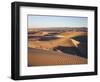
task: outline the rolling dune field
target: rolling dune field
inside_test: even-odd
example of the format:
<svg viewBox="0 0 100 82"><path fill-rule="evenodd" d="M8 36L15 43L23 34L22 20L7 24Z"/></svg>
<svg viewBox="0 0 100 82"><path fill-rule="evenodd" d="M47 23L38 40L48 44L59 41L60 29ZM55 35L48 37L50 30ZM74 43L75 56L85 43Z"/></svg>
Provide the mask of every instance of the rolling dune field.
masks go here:
<svg viewBox="0 0 100 82"><path fill-rule="evenodd" d="M28 66L40 66L57 65L70 65L81 64L85 64L89 63L87 61L88 57L87 52L87 28L72 28L74 29L70 28L72 29L57 30L45 29L40 30L42 29L28 29Z"/></svg>

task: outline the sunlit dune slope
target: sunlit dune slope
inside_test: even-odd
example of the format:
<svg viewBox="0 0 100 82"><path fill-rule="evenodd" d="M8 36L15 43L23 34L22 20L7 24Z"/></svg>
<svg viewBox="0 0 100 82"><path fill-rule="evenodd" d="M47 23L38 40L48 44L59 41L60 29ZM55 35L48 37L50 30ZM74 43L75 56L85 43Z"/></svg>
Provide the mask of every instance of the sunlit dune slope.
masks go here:
<svg viewBox="0 0 100 82"><path fill-rule="evenodd" d="M47 51L38 49L30 48L29 47L28 54L28 65L31 66L38 66L53 65L66 65L71 64L69 65L74 64L86 64L87 62L88 61L84 58L77 56L71 55L73 54L68 54L60 53L53 51Z"/></svg>
<svg viewBox="0 0 100 82"><path fill-rule="evenodd" d="M57 31L52 32L37 30L34 31L32 30L31 29L28 35L29 36L28 39L28 66L37 66L58 65L67 65L71 64L69 65L78 64L87 64L87 58L82 57L80 53L80 52L76 53L73 53L75 49L76 52L77 52L78 48L78 46L81 44L82 45L81 41L80 41L74 38L84 36L87 38L87 32L81 31L65 31L61 32ZM58 38L48 39L49 38L53 36L53 37L57 37ZM85 43L84 45L86 45ZM54 33L56 34L53 34Z"/></svg>
<svg viewBox="0 0 100 82"><path fill-rule="evenodd" d="M85 36L88 34L85 32L66 32L62 33L59 33L59 35L65 36L58 39L50 40L46 41L34 40L33 40L29 38L28 42L28 46L32 48L45 49L51 49L58 46L58 45L61 46L72 47L76 47L74 43L73 45L72 38L72 37L81 36ZM80 42L76 41L78 45ZM74 40L74 39L73 38L73 40Z"/></svg>

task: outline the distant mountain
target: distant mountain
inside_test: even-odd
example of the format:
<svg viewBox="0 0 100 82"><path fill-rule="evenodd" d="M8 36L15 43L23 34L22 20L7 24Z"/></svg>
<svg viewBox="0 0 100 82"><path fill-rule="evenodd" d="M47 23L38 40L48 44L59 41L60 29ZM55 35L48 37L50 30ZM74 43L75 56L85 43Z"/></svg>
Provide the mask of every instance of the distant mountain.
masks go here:
<svg viewBox="0 0 100 82"><path fill-rule="evenodd" d="M49 28L30 28L27 30L35 30L48 31L87 31L87 27L53 27L55 28L51 27L47 27Z"/></svg>

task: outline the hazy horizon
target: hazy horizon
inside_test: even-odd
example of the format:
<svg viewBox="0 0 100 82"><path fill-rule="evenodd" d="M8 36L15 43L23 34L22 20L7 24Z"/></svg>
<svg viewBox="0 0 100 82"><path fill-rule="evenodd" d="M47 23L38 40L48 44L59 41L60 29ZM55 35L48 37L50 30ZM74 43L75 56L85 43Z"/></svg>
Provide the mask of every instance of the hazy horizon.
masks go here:
<svg viewBox="0 0 100 82"><path fill-rule="evenodd" d="M65 16L54 16L40 15L28 15L28 28L45 28L52 27L50 28L57 27L55 28L63 27L67 27L71 28L75 27L79 28L80 27L87 27L88 23L88 18L86 17L79 17Z"/></svg>
<svg viewBox="0 0 100 82"><path fill-rule="evenodd" d="M54 28L88 28L86 27L51 27L51 29ZM29 29L39 29L43 28L46 29L46 28L50 29L50 27L29 27Z"/></svg>

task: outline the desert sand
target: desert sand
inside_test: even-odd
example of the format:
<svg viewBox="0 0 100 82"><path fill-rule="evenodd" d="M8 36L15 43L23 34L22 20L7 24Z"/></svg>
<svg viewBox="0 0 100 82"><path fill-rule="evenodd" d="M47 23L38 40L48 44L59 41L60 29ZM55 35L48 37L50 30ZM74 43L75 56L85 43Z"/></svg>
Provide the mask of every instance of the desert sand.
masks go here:
<svg viewBox="0 0 100 82"><path fill-rule="evenodd" d="M61 32L54 32L57 33L56 38L50 39L51 40L47 39L47 40L45 39L52 36L47 36L52 33L50 31L50 33L46 31L35 30L35 32L33 28L33 30L29 30L28 39L28 66L41 66L56 65L68 65L83 64L87 64L88 62L87 63L87 59L86 57L82 57L83 53L82 55L81 53L77 51L80 44L86 46L86 44L80 43L82 42L78 40L73 38L73 37L77 38L78 37L87 37L87 32L81 31L73 31L67 32L69 31L65 32L67 31ZM82 47L81 47L82 49L84 48ZM77 52L74 52L75 51Z"/></svg>
<svg viewBox="0 0 100 82"><path fill-rule="evenodd" d="M28 58L29 67L30 66L42 66L47 65L45 66L52 65L67 65L71 64L69 65L74 64L86 64L87 62L88 61L84 58L77 56L73 56L72 54L68 54L60 53L53 51L49 51L49 54L48 51L44 50L30 48L29 49L28 55L29 53Z"/></svg>

